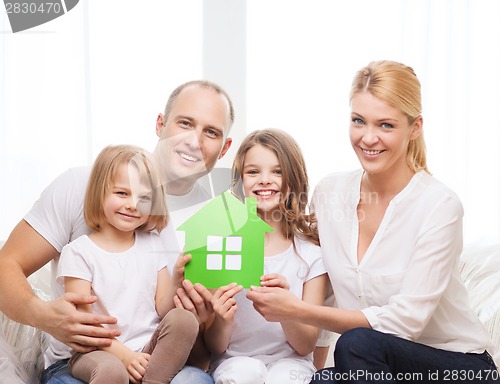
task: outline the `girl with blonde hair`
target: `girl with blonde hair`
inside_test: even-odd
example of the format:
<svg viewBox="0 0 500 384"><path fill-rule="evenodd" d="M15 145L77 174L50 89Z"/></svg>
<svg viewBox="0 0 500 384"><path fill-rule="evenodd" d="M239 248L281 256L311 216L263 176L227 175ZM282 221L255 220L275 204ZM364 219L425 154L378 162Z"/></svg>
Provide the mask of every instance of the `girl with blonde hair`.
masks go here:
<svg viewBox="0 0 500 384"><path fill-rule="evenodd" d="M198 322L193 314L183 309L176 309L173 302L173 296L182 279L182 273L175 268L172 279L167 269L167 257L157 233L167 225L168 215L162 181L153 157L139 147L119 145L106 147L98 156L91 171L84 202L84 218L92 233L78 238L63 248L58 265L58 281L64 280L65 292L97 296L96 304L77 305L78 311L115 316L118 321L116 325L121 334L112 341L111 346L94 350L90 349L85 353L73 352L69 364L74 377L91 384L166 383L184 366L198 333Z"/></svg>

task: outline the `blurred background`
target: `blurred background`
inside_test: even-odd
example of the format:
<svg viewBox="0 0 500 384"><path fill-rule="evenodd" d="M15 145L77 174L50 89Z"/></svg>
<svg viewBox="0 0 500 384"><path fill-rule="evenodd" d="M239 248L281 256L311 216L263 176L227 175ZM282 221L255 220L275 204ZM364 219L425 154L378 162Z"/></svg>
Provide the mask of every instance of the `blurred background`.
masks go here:
<svg viewBox="0 0 500 384"><path fill-rule="evenodd" d="M65 15L33 29L13 34L4 7L0 5L0 240L4 240L52 179L69 167L90 164L101 149L108 144L131 143L153 150L156 144L155 122L173 88L186 81L203 78L219 83L229 92L235 104L236 120L232 133L234 144L219 166L228 167L242 138L252 130L273 127L286 130L298 140L306 157L312 189L322 176L334 171L352 169L360 167L348 140L350 82L356 71L373 60L388 59L402 62L413 67L422 84L424 127L431 173L458 193L465 207L465 243L500 242L500 2L496 0L225 0L108 0L82 1Z"/></svg>

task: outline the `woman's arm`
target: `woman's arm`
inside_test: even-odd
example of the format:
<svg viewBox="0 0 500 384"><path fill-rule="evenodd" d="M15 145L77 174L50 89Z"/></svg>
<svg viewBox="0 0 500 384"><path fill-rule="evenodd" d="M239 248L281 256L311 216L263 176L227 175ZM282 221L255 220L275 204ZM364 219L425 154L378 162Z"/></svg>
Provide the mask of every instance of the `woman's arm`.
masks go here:
<svg viewBox="0 0 500 384"><path fill-rule="evenodd" d="M264 287L252 287L247 294L247 298L253 302L256 309L267 321L282 321L291 320L339 333L342 333L350 329L361 327L370 328L370 325L361 311L347 310L343 310L307 302L301 300L287 290Z"/></svg>
<svg viewBox="0 0 500 384"><path fill-rule="evenodd" d="M319 332L319 328L307 324L291 320L281 321L282 327L289 343L296 350L299 355L304 356L312 352L316 344ZM325 285L327 282L327 276L326 273L304 282L302 300L305 302L316 305L322 305L324 300Z"/></svg>

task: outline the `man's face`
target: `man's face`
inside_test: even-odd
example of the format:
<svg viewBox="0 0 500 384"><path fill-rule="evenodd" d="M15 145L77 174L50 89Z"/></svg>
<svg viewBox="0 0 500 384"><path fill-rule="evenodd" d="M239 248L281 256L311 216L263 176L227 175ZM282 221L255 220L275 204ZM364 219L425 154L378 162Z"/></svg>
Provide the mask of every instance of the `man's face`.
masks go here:
<svg viewBox="0 0 500 384"><path fill-rule="evenodd" d="M229 120L228 105L225 99L212 89L191 85L182 90L173 103L172 108L168 116L159 115L157 122L157 134L160 139L156 151L163 165L169 185L177 183L183 184L195 182L199 178L212 170L217 160L225 154L231 143L231 139L226 138Z"/></svg>

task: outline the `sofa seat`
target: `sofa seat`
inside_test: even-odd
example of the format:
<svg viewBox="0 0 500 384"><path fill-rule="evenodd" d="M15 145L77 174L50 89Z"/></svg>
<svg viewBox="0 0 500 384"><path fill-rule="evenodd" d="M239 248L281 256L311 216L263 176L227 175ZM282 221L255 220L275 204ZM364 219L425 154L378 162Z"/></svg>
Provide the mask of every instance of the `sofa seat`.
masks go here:
<svg viewBox="0 0 500 384"><path fill-rule="evenodd" d="M481 246L473 245L465 247L460 260L460 271L469 293L470 303L491 336L494 346L493 355L496 365L500 367L500 244L488 246ZM10 384L37 384L39 374L43 365L43 351L47 344L47 335L40 331L30 327L13 322L0 312L0 377ZM50 295L50 270L48 265L29 277L35 293L43 299L48 299ZM333 366L333 358L334 340L332 344L326 366Z"/></svg>

